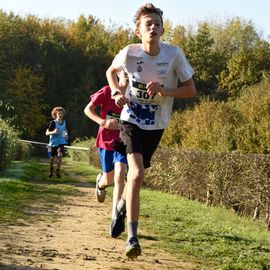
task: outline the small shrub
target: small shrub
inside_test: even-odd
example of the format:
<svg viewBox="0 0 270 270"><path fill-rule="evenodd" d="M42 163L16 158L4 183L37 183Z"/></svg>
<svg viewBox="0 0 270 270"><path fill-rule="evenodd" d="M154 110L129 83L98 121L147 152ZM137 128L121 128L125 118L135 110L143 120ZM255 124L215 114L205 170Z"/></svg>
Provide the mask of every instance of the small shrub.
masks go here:
<svg viewBox="0 0 270 270"><path fill-rule="evenodd" d="M236 123L238 123L238 116L234 109L228 103L222 102L210 101L207 99L202 99L199 105L195 106L193 110L187 110L183 112L177 112L173 114L169 127L165 131L162 141L162 146L175 147L179 149L185 149L217 151L225 151L235 150L235 131Z"/></svg>
<svg viewBox="0 0 270 270"><path fill-rule="evenodd" d="M88 151L84 150L69 148L67 150L68 155L72 160L79 161L87 161L94 166L98 167L100 164L98 152L96 147L95 146L95 138L87 138L81 139L83 138L79 138L75 140L74 140L71 146L78 147L85 147L90 149Z"/></svg>
<svg viewBox="0 0 270 270"><path fill-rule="evenodd" d="M19 141L18 141L15 146L14 148L13 157L12 155L12 160L25 160L30 158L30 154L33 150L33 146L30 144L25 142Z"/></svg>
<svg viewBox="0 0 270 270"><path fill-rule="evenodd" d="M0 117L0 171L2 171L6 169L10 164L14 153L16 144L18 141L18 133L6 122L2 119Z"/></svg>
<svg viewBox="0 0 270 270"><path fill-rule="evenodd" d="M270 121L269 123L270 115L270 93L269 89L270 85L270 80L264 79L266 80L257 85L251 87L242 92L241 96L239 98L236 102L235 106L241 115L241 124L238 125L236 139L237 146L238 150L246 152L260 153L264 153L266 154L270 153Z"/></svg>

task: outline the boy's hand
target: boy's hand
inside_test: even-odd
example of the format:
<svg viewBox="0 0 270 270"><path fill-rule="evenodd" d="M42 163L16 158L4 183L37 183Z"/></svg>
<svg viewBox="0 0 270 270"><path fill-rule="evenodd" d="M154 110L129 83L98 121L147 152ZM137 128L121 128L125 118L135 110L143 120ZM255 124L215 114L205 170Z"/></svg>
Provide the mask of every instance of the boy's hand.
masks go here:
<svg viewBox="0 0 270 270"><path fill-rule="evenodd" d="M108 119L110 120L106 120L104 125L103 126L104 128L109 129L116 129L120 128L118 126L118 121L115 119Z"/></svg>
<svg viewBox="0 0 270 270"><path fill-rule="evenodd" d="M162 86L160 83L156 82L149 82L146 86L147 92L150 96L154 96L155 94L159 94L161 96L166 96L166 91Z"/></svg>
<svg viewBox="0 0 270 270"><path fill-rule="evenodd" d="M122 94L119 93L115 95L114 94L113 98L115 102L115 103L119 108L123 108L124 105L128 103L128 101L126 97Z"/></svg>
<svg viewBox="0 0 270 270"><path fill-rule="evenodd" d="M58 129L56 128L55 127L53 134L57 134L58 133Z"/></svg>

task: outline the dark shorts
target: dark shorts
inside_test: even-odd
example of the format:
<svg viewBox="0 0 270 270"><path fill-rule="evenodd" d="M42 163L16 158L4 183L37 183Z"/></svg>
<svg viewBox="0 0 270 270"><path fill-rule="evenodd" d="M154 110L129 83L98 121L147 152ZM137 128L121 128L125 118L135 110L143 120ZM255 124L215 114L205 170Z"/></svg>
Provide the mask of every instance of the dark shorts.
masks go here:
<svg viewBox="0 0 270 270"><path fill-rule="evenodd" d="M55 147L51 147L51 149L49 149L51 153L50 156L53 157L57 156L58 153L62 153L63 155L64 151L64 145L62 144Z"/></svg>
<svg viewBox="0 0 270 270"><path fill-rule="evenodd" d="M163 134L164 129L158 130L145 130L141 129L136 125L126 122L120 123L120 134L121 142L116 144L116 150L120 152L124 150L128 154L135 153L139 153L143 155L143 160L144 168L149 168L152 156L157 148Z"/></svg>

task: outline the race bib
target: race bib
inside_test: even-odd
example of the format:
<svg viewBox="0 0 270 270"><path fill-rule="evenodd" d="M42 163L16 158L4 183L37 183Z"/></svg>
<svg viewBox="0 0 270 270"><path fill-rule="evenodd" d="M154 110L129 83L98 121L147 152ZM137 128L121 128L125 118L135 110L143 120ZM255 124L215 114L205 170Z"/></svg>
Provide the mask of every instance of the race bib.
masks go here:
<svg viewBox="0 0 270 270"><path fill-rule="evenodd" d="M106 120L113 119L118 120L118 122L120 118L120 114L118 113L114 113L116 112L109 111L108 113L107 111Z"/></svg>
<svg viewBox="0 0 270 270"><path fill-rule="evenodd" d="M132 100L139 102L140 104L147 105L157 105L161 104L164 100L164 97L162 97L157 94L151 96L147 93L146 84L140 83L133 81L132 80L132 85L129 92Z"/></svg>

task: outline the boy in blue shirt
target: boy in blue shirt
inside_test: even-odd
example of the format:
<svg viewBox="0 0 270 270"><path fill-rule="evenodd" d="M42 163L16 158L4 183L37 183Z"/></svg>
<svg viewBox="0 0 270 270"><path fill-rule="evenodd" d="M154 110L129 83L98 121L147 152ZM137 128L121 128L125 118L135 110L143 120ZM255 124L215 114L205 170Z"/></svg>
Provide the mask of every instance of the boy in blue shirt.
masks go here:
<svg viewBox="0 0 270 270"><path fill-rule="evenodd" d="M56 174L59 179L61 177L60 173L60 169L62 162L62 158L64 150L64 145L68 144L67 143L68 137L66 122L63 118L65 111L63 107L56 107L52 110L51 115L54 120L50 121L47 126L46 132L46 136L50 136L48 145L50 154L50 166L49 177L53 176L54 167L53 167L55 156L56 158L57 167Z"/></svg>

